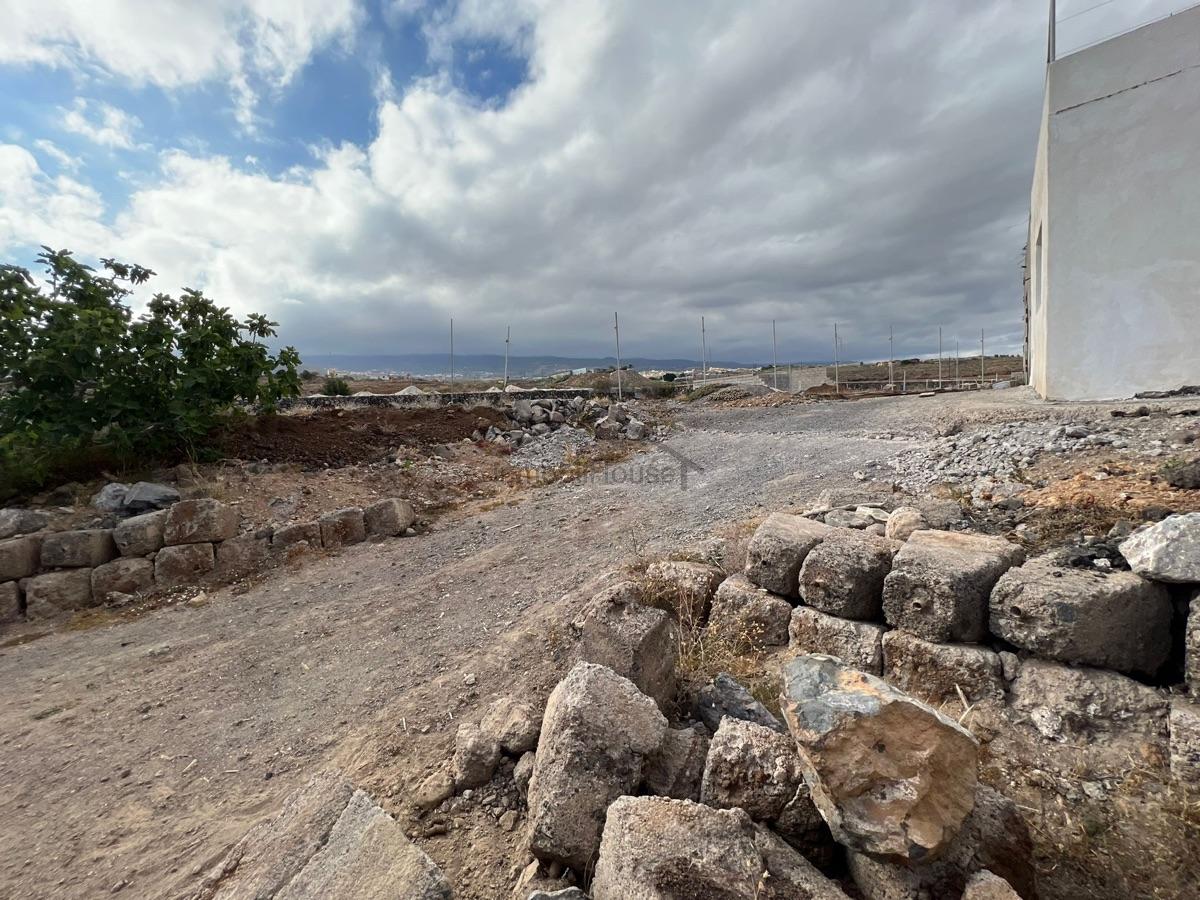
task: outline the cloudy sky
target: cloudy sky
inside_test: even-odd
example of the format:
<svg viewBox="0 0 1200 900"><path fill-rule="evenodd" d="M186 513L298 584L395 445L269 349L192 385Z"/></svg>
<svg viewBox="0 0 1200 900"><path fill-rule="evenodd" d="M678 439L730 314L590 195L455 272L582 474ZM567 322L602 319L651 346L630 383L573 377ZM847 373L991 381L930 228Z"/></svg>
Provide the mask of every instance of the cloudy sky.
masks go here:
<svg viewBox="0 0 1200 900"><path fill-rule="evenodd" d="M262 311L281 322L281 338L308 353L440 352L451 315L460 352L500 352L504 326L512 323L515 353L603 354L611 347L613 311L622 314L622 348L627 355L698 356L699 316L706 316L712 358L769 359L771 320L777 319L781 360L828 358L833 322L840 322L847 359L886 356L888 327L894 325L898 355L936 351L936 330L973 348L985 327L997 347L1020 343L1020 262L1042 87L1047 3L1032 0L274 0L0 0L0 259L32 267L38 244L69 248L88 259L111 255L156 269L155 290L195 286L239 313ZM1060 53L1192 4L1184 0L1059 0Z"/></svg>

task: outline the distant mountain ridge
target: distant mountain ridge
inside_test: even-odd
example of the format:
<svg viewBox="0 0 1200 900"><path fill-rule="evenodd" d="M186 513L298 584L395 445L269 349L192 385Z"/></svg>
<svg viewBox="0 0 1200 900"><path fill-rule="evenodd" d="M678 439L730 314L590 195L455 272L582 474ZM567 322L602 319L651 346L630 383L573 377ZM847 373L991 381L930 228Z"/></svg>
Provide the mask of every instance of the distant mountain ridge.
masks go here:
<svg viewBox="0 0 1200 900"><path fill-rule="evenodd" d="M330 369L347 372L391 372L418 375L444 375L449 373L448 353L433 354L362 355L348 354L304 354L302 367L321 372ZM513 377L545 375L577 368L602 368L616 366L616 357L513 356L509 357L509 372ZM487 375L504 373L504 356L500 354L456 354L454 361L455 375ZM636 369L685 370L698 366L698 361L678 358L622 357L622 364ZM708 366L724 368L743 368L758 366L754 364L712 360Z"/></svg>

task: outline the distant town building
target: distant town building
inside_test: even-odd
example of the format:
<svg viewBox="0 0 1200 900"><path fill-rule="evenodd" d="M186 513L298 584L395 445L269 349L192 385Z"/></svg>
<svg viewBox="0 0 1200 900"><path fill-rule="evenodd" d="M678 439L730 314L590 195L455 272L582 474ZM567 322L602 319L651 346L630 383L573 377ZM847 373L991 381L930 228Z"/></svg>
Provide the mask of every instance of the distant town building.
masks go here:
<svg viewBox="0 0 1200 900"><path fill-rule="evenodd" d="M1112 399L1200 384L1200 125L1200 6L1049 62L1032 194L1027 262L1027 344L1031 383L1041 396L1054 399Z"/></svg>

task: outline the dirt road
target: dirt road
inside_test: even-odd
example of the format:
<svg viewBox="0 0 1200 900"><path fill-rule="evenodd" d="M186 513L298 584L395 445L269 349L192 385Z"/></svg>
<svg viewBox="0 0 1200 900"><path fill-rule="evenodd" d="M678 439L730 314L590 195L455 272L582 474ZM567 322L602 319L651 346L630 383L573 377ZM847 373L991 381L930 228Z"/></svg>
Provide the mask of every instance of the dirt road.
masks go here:
<svg viewBox="0 0 1200 900"><path fill-rule="evenodd" d="M916 443L931 426L931 400L909 399L757 409L685 409L668 447L690 459L687 490L680 489L677 459L660 447L583 481L532 489L519 504L443 521L427 536L359 546L274 575L239 596L227 589L212 591L205 602L160 610L119 625L57 633L0 651L0 676L7 698L0 714L0 897L180 896L254 820L276 809L283 797L318 768L337 764L394 804L426 766L444 757L459 718L524 682L548 685L561 673L549 624L567 614L562 596L597 574L640 554L706 536L715 524L748 517L854 483L853 472L898 451L897 443L853 435L873 429L906 430ZM465 896L497 896L497 886L511 883L503 861L446 859L429 846ZM1023 404L987 400L1005 416ZM942 412L967 401L936 398Z"/></svg>

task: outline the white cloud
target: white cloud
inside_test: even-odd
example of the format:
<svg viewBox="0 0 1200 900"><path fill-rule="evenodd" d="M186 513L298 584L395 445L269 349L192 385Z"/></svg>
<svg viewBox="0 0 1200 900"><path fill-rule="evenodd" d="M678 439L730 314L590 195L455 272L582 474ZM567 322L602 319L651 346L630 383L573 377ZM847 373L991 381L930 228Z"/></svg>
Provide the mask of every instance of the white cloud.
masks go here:
<svg viewBox="0 0 1200 900"><path fill-rule="evenodd" d="M34 146L44 154L55 161L60 167L73 172L78 170L83 160L71 155L47 139L39 139L34 142Z"/></svg>
<svg viewBox="0 0 1200 900"><path fill-rule="evenodd" d="M62 128L68 132L80 135L92 142L104 147L130 149L135 148L134 131L142 126L137 117L107 103L76 98L71 108L59 108Z"/></svg>
<svg viewBox="0 0 1200 900"><path fill-rule="evenodd" d="M253 121L259 81L270 90L287 85L318 48L352 39L360 14L354 0L157 0L151 4L137 0L107 0L102 4L63 0L0 0L0 64L41 65L116 78L135 86L152 85L169 90L212 81L226 82L234 94L238 120L246 125Z"/></svg>
<svg viewBox="0 0 1200 900"><path fill-rule="evenodd" d="M196 285L240 313L258 309L282 321L284 338L311 352L384 352L440 347L451 313L467 350L493 346L511 321L515 346L530 352L597 352L609 347L612 311L620 311L626 353L695 354L698 315L705 314L714 358L769 356L771 319L778 319L781 359L828 357L832 322L841 322L849 358L886 352L888 324L896 328L898 353L934 349L938 325L972 346L980 326L1016 345L1021 317L1020 256L1041 97L1045 26L1040 12L1014 0L877 5L824 0L650 4L624 0L503 4L470 0L426 24L444 58L454 59L459 44L493 40L527 54L529 78L499 106L484 104L458 88L450 70L395 90L380 90L379 133L368 146L325 149L316 164L274 178L196 150L164 154L160 171L139 185L108 227L95 197L73 182L48 178L20 148L0 148L0 249L47 242L141 263L157 270L156 291ZM75 216L50 219L43 210L50 203L76 206Z"/></svg>

